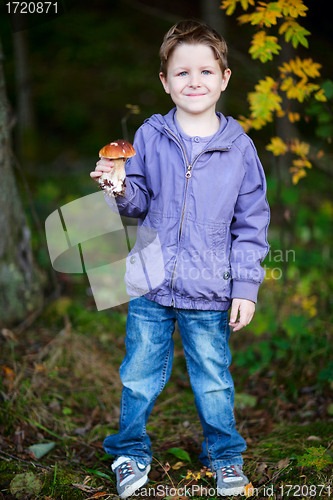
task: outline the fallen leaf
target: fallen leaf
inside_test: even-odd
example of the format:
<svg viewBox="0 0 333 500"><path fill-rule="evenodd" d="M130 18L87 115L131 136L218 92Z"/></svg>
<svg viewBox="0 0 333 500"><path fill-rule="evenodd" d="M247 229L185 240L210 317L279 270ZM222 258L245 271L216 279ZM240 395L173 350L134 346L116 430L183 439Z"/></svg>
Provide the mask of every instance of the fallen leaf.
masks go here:
<svg viewBox="0 0 333 500"><path fill-rule="evenodd" d="M27 473L19 474L15 475L14 479L10 482L10 489L11 493L15 498L19 500L24 499L28 496L33 496L38 495L42 488L42 483L33 473L29 472Z"/></svg>
<svg viewBox="0 0 333 500"><path fill-rule="evenodd" d="M171 467L173 468L171 469L177 470L186 465L184 462L179 461Z"/></svg>
<svg viewBox="0 0 333 500"><path fill-rule="evenodd" d="M284 458L286 459L282 459L278 462L277 466L279 470L283 469L288 466L288 465L290 461L288 457Z"/></svg>
<svg viewBox="0 0 333 500"><path fill-rule="evenodd" d="M84 436L89 429L88 427L79 427L75 429L74 428L74 433L81 436Z"/></svg>
<svg viewBox="0 0 333 500"><path fill-rule="evenodd" d="M98 492L93 495L87 498L86 500L90 500L100 498L105 496L109 496L111 494L107 492Z"/></svg>
<svg viewBox="0 0 333 500"><path fill-rule="evenodd" d="M311 441L321 441L321 438L318 436L311 435L311 437L310 435L307 439L306 437L306 440Z"/></svg>
<svg viewBox="0 0 333 500"><path fill-rule="evenodd" d="M15 378L15 374L13 370L11 368L4 365L2 367L2 375L7 381L12 382L13 382Z"/></svg>
<svg viewBox="0 0 333 500"><path fill-rule="evenodd" d="M252 483L250 482L249 484L244 487L244 496L249 497L253 496L254 494L254 489Z"/></svg>
<svg viewBox="0 0 333 500"><path fill-rule="evenodd" d="M267 468L267 464L264 462L263 462L259 464L256 469L256 473L261 474L259 473L264 473L264 472Z"/></svg>
<svg viewBox="0 0 333 500"><path fill-rule="evenodd" d="M34 445L31 445L28 449L29 453L30 451L30 456L35 460L37 460L41 458L45 455L55 447L55 442L50 442L46 443L42 443Z"/></svg>
<svg viewBox="0 0 333 500"><path fill-rule="evenodd" d="M164 472L168 472L169 471L171 467L169 463L167 461L162 467L164 471Z"/></svg>

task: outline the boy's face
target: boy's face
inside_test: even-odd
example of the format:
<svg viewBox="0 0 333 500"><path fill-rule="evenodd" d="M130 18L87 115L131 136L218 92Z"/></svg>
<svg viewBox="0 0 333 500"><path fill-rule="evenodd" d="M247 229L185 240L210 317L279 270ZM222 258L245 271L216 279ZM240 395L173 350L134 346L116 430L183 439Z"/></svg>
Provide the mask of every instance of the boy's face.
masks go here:
<svg viewBox="0 0 333 500"><path fill-rule="evenodd" d="M199 115L211 111L215 113L215 107L221 93L227 86L231 73L230 69L226 69L223 76L219 63L216 59L212 48L206 45L200 44L179 44L174 50L169 59L167 77L162 73L159 75L165 90L170 95L178 110L182 111L189 115Z"/></svg>

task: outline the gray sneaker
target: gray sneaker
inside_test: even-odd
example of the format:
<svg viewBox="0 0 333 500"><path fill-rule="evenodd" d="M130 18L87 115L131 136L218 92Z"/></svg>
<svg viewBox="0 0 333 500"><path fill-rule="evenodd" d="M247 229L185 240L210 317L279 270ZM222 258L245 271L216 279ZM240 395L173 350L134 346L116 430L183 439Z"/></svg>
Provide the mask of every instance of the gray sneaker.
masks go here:
<svg viewBox="0 0 333 500"><path fill-rule="evenodd" d="M134 494L134 492L149 482L148 475L150 469L150 465L145 466L130 459L127 457L121 456L111 465L112 471L116 473L117 485L117 490L120 497L124 499Z"/></svg>
<svg viewBox="0 0 333 500"><path fill-rule="evenodd" d="M248 485L249 481L242 471L242 466L238 465L232 465L223 467L216 470L217 492L219 495L226 496L239 495L244 492L244 487Z"/></svg>

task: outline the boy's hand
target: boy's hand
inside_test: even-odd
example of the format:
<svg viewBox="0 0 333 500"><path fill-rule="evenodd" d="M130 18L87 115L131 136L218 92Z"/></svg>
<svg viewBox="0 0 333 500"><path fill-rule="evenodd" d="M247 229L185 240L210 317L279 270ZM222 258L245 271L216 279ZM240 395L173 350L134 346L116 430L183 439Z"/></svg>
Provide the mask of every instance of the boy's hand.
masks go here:
<svg viewBox="0 0 333 500"><path fill-rule="evenodd" d="M245 326L249 324L253 317L255 310L255 303L249 300L245 299L234 298L232 301L232 305L231 309L229 325L233 327L233 331L239 330ZM237 322L238 310L239 312L239 319Z"/></svg>
<svg viewBox="0 0 333 500"><path fill-rule="evenodd" d="M90 172L90 177L96 181L97 183L99 179L103 172L110 172L114 164L113 160L108 159L104 158L101 158L96 164L96 166L95 171Z"/></svg>

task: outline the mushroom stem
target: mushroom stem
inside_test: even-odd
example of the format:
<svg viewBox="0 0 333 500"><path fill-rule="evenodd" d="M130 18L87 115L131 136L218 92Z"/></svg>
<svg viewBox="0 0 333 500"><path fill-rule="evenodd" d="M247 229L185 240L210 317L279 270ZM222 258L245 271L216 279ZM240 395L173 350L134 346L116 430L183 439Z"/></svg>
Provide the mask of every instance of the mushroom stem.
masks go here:
<svg viewBox="0 0 333 500"><path fill-rule="evenodd" d="M104 172L99 179L100 188L105 191L111 197L119 195L124 196L125 190L125 179L126 175L125 170L125 166L126 158L119 158L113 159L114 165L109 173Z"/></svg>

